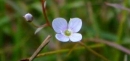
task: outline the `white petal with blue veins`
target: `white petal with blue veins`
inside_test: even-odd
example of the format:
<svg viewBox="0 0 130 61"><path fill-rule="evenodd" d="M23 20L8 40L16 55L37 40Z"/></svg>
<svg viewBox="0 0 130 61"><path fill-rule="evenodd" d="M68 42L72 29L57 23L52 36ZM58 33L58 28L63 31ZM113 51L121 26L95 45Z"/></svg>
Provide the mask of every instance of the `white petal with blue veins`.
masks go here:
<svg viewBox="0 0 130 61"><path fill-rule="evenodd" d="M57 18L53 20L52 25L52 26L56 33L61 33L61 31L63 31L67 29L67 21L63 18Z"/></svg>
<svg viewBox="0 0 130 61"><path fill-rule="evenodd" d="M69 26L68 24L69 29L70 29L74 32L78 32L81 28L82 27L82 23L81 19L77 18L71 18L69 22Z"/></svg>
<svg viewBox="0 0 130 61"><path fill-rule="evenodd" d="M57 34L55 35L56 39L57 39L62 42L68 42L69 41L69 37L67 37L62 34Z"/></svg>
<svg viewBox="0 0 130 61"><path fill-rule="evenodd" d="M82 37L83 36L79 33L74 33L69 37L71 39L69 40L73 42L77 42L81 41Z"/></svg>

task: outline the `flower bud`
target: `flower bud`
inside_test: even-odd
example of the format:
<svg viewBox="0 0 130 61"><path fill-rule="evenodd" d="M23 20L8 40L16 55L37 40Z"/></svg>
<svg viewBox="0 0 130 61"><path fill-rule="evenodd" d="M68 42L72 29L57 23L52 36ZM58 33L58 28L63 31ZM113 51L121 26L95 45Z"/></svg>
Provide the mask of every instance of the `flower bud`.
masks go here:
<svg viewBox="0 0 130 61"><path fill-rule="evenodd" d="M24 17L26 21L31 22L32 22L33 18L33 16L29 13L26 14L22 17Z"/></svg>

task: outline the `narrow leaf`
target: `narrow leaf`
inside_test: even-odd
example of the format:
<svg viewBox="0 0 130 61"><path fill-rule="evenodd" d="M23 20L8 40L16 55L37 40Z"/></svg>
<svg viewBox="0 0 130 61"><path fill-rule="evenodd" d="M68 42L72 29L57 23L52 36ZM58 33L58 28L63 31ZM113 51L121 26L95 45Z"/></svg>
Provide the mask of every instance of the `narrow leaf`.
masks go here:
<svg viewBox="0 0 130 61"><path fill-rule="evenodd" d="M34 34L36 34L45 27L48 25L46 24L43 25L37 28Z"/></svg>

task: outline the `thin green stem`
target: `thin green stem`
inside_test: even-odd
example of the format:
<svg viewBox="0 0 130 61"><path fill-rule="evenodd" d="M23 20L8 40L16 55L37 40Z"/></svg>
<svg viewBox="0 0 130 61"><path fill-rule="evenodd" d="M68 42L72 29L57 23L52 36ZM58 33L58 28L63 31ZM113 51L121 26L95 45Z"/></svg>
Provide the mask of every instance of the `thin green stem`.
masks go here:
<svg viewBox="0 0 130 61"><path fill-rule="evenodd" d="M49 55L62 53L69 52L71 50L69 49L63 49L61 50L51 51L49 52L38 54L37 57L41 57ZM95 48L105 46L102 44L98 44L89 46L91 48ZM83 47L80 47L73 49L77 51L78 50L82 50L86 48Z"/></svg>
<svg viewBox="0 0 130 61"><path fill-rule="evenodd" d="M36 56L36 58L46 56L56 54L68 52L71 50L69 49L61 49L63 50L50 51L51 52L41 53ZM89 46L91 48L96 48L104 46L103 44L97 44ZM86 48L82 47L79 47L74 49L76 51L80 50L84 50ZM29 61L29 58L24 58L26 59L22 59L21 61Z"/></svg>
<svg viewBox="0 0 130 61"><path fill-rule="evenodd" d="M74 49L75 49L78 44L75 44L73 48L71 49L70 50L67 55L68 57Z"/></svg>
<svg viewBox="0 0 130 61"><path fill-rule="evenodd" d="M32 22L30 22L30 24L37 28L39 27Z"/></svg>
<svg viewBox="0 0 130 61"><path fill-rule="evenodd" d="M93 50L89 47L84 44L85 43L79 42L79 44L83 46L89 51L95 55L101 58L106 61L109 61L107 58L101 55Z"/></svg>

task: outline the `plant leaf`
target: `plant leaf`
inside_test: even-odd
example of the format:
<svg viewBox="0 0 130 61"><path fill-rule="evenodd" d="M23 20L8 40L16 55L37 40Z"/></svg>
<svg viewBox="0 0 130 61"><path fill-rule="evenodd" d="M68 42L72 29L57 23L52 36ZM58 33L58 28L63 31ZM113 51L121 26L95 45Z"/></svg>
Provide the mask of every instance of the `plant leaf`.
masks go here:
<svg viewBox="0 0 130 61"><path fill-rule="evenodd" d="M43 29L43 25L42 27L37 28L34 34L36 34Z"/></svg>

